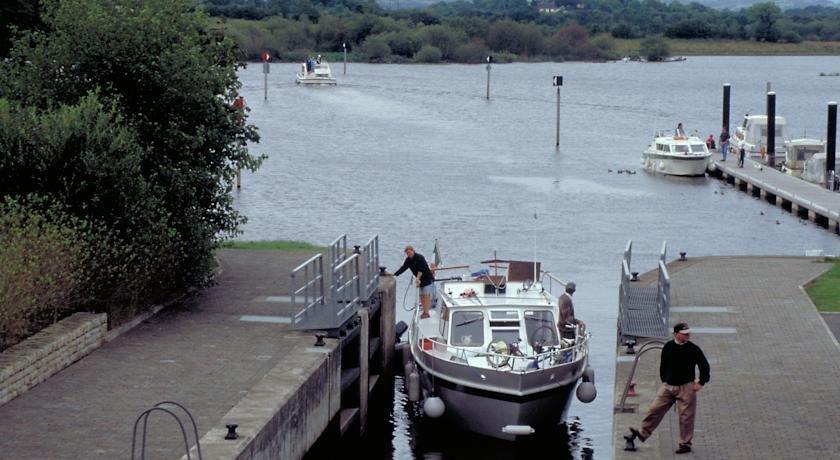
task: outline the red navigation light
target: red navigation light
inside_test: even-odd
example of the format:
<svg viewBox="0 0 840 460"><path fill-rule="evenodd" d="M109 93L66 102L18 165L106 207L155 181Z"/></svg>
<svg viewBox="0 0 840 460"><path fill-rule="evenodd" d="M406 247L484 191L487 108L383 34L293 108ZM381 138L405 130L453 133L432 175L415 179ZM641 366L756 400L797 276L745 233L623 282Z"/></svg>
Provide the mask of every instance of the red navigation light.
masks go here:
<svg viewBox="0 0 840 460"><path fill-rule="evenodd" d="M268 62L270 58L269 52L265 51L263 53L262 51L261 57L263 62Z"/></svg>

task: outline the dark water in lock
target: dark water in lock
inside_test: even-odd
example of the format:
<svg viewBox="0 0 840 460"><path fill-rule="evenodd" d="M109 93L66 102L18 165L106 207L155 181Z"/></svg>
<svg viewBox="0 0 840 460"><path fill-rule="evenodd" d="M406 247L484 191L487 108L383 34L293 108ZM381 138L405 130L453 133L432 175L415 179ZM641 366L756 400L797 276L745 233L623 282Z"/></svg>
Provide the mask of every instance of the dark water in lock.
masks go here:
<svg viewBox="0 0 840 460"><path fill-rule="evenodd" d="M253 65L239 73L253 122L259 127L263 141L252 150L269 156L257 174L243 173L243 188L236 193L236 207L249 218L242 239L296 239L325 244L345 231L353 243L362 244L374 233L380 236L382 262L393 270L402 262L402 247L409 243L430 257L434 238L440 238L446 263L477 263L497 250L500 257L531 259L536 233L539 258L550 271L577 282L576 311L592 331L591 360L599 393L595 402L586 405L574 400L567 427L520 446L442 429L421 418L402 392L401 379L371 428L372 433L353 454L370 458L611 458L612 395L619 263L627 239L634 239L633 267L642 272L654 267L662 241L667 239L672 259L681 250L690 255L803 255L805 250L822 249L829 254L840 254L840 238L712 178L670 178L643 173L638 159L656 130L673 128L679 120L702 137L719 134L722 82L732 83L732 130L744 113L764 113L766 80L777 93L777 114L788 118L787 137L825 137L826 101L840 99L840 78L819 77L819 73L840 71L840 62L835 57L694 57L684 62L664 64L622 63L494 64L490 102L484 99L486 73L483 65L348 65L348 76L341 75L341 63L332 64L338 87L306 88L293 85L297 64L272 64L269 79L269 100L264 102L261 66ZM551 75L563 75L560 151L554 151L555 96ZM409 279L403 275L398 283L398 309ZM617 174L617 170L636 170L637 174Z"/></svg>

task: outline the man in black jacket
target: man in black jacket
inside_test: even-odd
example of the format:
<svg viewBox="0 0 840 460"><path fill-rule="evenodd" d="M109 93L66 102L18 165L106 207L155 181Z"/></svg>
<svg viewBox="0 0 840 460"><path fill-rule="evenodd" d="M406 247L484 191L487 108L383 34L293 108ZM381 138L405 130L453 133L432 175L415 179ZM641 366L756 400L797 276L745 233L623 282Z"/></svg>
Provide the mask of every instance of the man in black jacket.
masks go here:
<svg viewBox="0 0 840 460"><path fill-rule="evenodd" d="M674 326L674 339L666 343L661 353L660 376L663 383L642 422L641 430L630 427L631 434L624 437L628 441L626 450L635 450L634 439L638 438L643 442L650 436L671 407L676 401L679 414L679 428L680 434L679 447L675 453L681 454L690 452L694 428L694 421L696 410L696 395L710 379L710 367L701 349L689 340L691 331L686 323L679 323ZM695 380L695 367L699 367L700 373L699 379Z"/></svg>
<svg viewBox="0 0 840 460"><path fill-rule="evenodd" d="M416 278L416 283L420 291L419 296L423 311L421 318L428 318L432 295L434 294L434 275L430 269L423 255L415 252L413 246L406 246L405 250L406 258L403 264L393 275L398 276L408 269L413 273Z"/></svg>

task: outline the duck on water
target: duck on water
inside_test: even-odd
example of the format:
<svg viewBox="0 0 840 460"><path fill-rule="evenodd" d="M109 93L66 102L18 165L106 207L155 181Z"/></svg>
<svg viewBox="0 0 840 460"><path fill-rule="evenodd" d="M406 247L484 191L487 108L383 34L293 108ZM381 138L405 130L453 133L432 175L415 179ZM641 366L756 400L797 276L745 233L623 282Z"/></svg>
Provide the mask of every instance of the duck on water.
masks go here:
<svg viewBox="0 0 840 460"><path fill-rule="evenodd" d="M561 332L557 320L561 316L560 299L553 291L566 289L566 283L540 268L540 262L493 259L481 263L489 266L478 271L437 280L435 284L436 308L431 308L427 314L415 307L407 345L411 357L406 366L406 381L409 397L413 402L423 398L424 416L431 418L441 417L459 428L499 439L515 440L542 430L548 430L565 420L575 388L580 401L588 403L595 399L594 370L588 366L590 333L584 331L583 322L572 319ZM454 267L438 267L437 272L453 269L469 269L468 264ZM567 318L572 298L568 293L569 298L562 313Z"/></svg>

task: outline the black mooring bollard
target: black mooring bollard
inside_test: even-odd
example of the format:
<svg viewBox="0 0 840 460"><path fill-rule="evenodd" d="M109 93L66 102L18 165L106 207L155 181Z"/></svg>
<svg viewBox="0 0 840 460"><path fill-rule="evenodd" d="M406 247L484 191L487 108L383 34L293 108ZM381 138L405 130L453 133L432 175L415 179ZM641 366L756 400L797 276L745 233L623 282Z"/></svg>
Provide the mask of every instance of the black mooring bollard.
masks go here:
<svg viewBox="0 0 840 460"><path fill-rule="evenodd" d="M838 172L835 170L836 154L837 124L837 102L832 102L828 103L826 157L826 184L829 189L833 191L833 184L829 181L833 182L833 176L836 176Z"/></svg>
<svg viewBox="0 0 840 460"><path fill-rule="evenodd" d="M776 127L775 123L776 103L776 93L771 91L767 93L767 145L766 149L767 161L767 165L771 167L775 167L775 139Z"/></svg>
<svg viewBox="0 0 840 460"><path fill-rule="evenodd" d="M225 436L224 439L229 440L233 440L238 439L238 435L236 432L236 428L239 426L236 424L227 424L225 425L228 430L228 431Z"/></svg>

